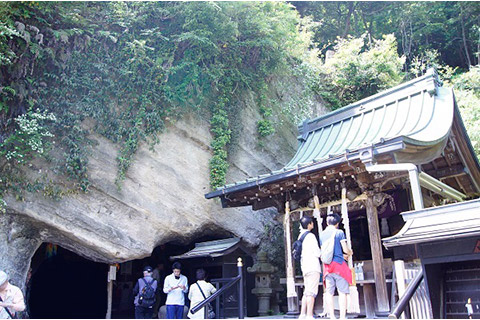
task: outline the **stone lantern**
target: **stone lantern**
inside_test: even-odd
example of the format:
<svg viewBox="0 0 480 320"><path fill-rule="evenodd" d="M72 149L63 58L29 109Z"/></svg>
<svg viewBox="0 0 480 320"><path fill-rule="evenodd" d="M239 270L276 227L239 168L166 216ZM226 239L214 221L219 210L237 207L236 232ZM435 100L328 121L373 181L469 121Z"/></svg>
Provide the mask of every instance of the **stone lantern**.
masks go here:
<svg viewBox="0 0 480 320"><path fill-rule="evenodd" d="M274 295L274 290L272 287L272 274L278 269L268 262L267 253L263 251L259 251L257 255L258 262L251 267L247 268L247 272L255 274L255 288L251 290L253 294L257 296L259 304L258 312L260 316L267 316L270 309L270 297Z"/></svg>

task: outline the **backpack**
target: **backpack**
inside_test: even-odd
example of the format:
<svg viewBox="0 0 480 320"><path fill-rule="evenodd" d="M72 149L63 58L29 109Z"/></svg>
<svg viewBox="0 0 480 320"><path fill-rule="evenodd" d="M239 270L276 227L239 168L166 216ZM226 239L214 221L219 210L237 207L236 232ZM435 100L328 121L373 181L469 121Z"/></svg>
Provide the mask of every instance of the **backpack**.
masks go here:
<svg viewBox="0 0 480 320"><path fill-rule="evenodd" d="M145 285L142 289L139 295L138 304L143 307L148 308L152 308L155 303L156 298L155 295L155 290L152 286L152 284L157 280L152 280L151 282L147 282L144 278L140 278L142 279Z"/></svg>
<svg viewBox="0 0 480 320"><path fill-rule="evenodd" d="M292 255L294 260L299 261L301 260L302 246L303 241L308 233L311 233L308 231L306 231L300 238L293 243L292 250Z"/></svg>
<svg viewBox="0 0 480 320"><path fill-rule="evenodd" d="M321 247L321 254L320 258L323 263L325 264L329 264L332 262L334 254L335 242L336 230L335 230L332 235Z"/></svg>

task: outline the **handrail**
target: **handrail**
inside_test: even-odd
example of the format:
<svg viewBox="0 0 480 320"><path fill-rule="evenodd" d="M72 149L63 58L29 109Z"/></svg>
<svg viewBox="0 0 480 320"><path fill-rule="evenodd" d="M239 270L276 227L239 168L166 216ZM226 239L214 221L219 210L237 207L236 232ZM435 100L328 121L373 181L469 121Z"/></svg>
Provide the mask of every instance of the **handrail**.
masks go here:
<svg viewBox="0 0 480 320"><path fill-rule="evenodd" d="M194 314L202 308L204 307L210 302L217 298L227 290L238 282L239 284L239 319L244 319L244 307L243 278L243 274L242 270L243 264L241 258L238 258L238 262L237 264L238 270L238 274L236 277L232 278L214 279L219 282L223 282L229 280L231 281L226 284L220 289L210 296L195 306L191 308L190 313Z"/></svg>
<svg viewBox="0 0 480 320"><path fill-rule="evenodd" d="M237 276L234 280L225 285L219 290L195 306L196 307L191 308L191 313L193 314L195 313L207 304L213 300L215 300L218 296L222 294L231 287L238 282L241 278L241 276Z"/></svg>
<svg viewBox="0 0 480 320"><path fill-rule="evenodd" d="M215 283L223 283L233 281L239 276L235 277L227 278L219 278L211 279L210 282Z"/></svg>
<svg viewBox="0 0 480 320"><path fill-rule="evenodd" d="M406 288L405 292L394 307L392 311L387 318L391 319L397 319L405 310L424 277L422 268L416 275Z"/></svg>

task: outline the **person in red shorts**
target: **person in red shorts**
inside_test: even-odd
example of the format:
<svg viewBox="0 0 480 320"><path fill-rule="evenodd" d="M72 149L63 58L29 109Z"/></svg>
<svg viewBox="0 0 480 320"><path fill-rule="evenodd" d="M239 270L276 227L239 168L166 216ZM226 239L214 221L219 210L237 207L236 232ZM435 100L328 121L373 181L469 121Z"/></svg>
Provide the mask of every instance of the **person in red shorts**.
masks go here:
<svg viewBox="0 0 480 320"><path fill-rule="evenodd" d="M327 216L327 226L325 229L320 235L321 245L325 244L328 240L334 237L334 250L333 259L330 264L324 264L323 273L323 277L326 289L326 296L329 314L331 319L335 319L333 300L333 296L336 288L339 294L340 319L346 319L347 299L347 294L349 294L349 286L352 282L352 274L350 268L349 268L344 255L350 256L354 253L348 246L344 231L338 229L341 218L337 213L332 213Z"/></svg>

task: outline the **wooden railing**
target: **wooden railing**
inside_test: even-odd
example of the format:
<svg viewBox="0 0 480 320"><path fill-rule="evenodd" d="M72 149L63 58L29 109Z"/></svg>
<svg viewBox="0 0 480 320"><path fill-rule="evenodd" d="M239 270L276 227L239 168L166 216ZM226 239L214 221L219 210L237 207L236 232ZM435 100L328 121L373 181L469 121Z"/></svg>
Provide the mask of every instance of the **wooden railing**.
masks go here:
<svg viewBox="0 0 480 320"><path fill-rule="evenodd" d="M243 271L243 264L241 258L238 258L237 269L238 267L238 274L236 277L230 278L212 279L212 281L223 282L227 283L221 288L209 297L204 300L192 308L191 307L190 313L194 314L202 308L206 309L206 305L214 300L219 298L224 292L233 286L238 283L239 305L239 319L244 319L244 294ZM205 310L205 318L207 318L207 310ZM219 311L217 307L217 316Z"/></svg>
<svg viewBox="0 0 480 320"><path fill-rule="evenodd" d="M408 306L411 299L412 298L424 277L422 268L420 269L414 279L410 282L405 291L402 297L398 300L397 304L393 307L392 311L387 318L394 319L398 319L399 317L405 310Z"/></svg>

